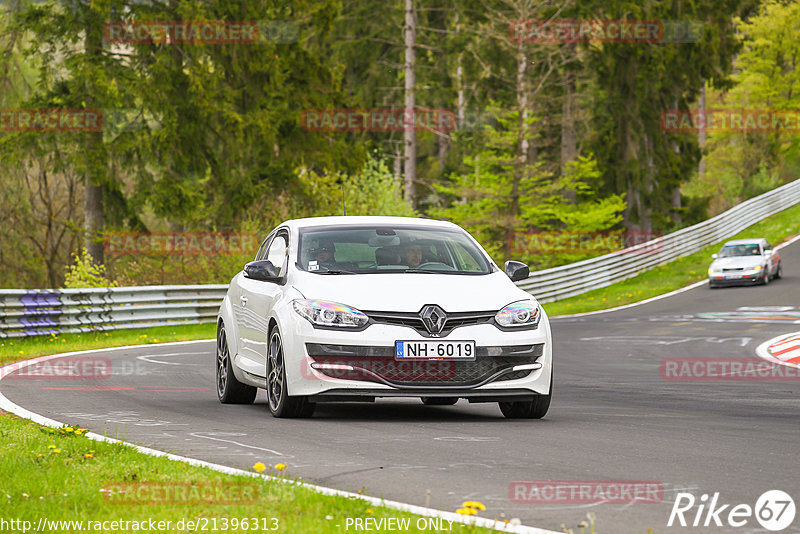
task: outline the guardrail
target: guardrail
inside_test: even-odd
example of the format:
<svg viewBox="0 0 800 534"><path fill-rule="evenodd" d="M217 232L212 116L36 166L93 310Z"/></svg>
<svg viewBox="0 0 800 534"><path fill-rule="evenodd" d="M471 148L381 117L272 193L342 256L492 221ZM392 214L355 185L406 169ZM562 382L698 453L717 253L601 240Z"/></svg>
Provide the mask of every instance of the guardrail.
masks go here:
<svg viewBox="0 0 800 534"><path fill-rule="evenodd" d="M517 283L519 287L532 294L541 302L550 302L583 293L590 290L604 287L616 282L632 277L642 271L695 252L711 244L729 238L753 224L800 202L800 179L748 200L710 219L659 238L608 254L579 262L534 272L526 279Z"/></svg>
<svg viewBox="0 0 800 534"><path fill-rule="evenodd" d="M227 289L227 284L216 285L152 286L89 289L37 290L0 289L0 338L159 326L167 324L193 324L214 321L221 301ZM800 179L742 203L715 217L665 236L596 258L532 273L528 279L516 283L519 287L533 294L542 302L549 302L606 286L633 276L642 271L696 251L734 235L754 223L800 202Z"/></svg>
<svg viewBox="0 0 800 534"><path fill-rule="evenodd" d="M227 288L226 284L214 285L187 285L124 287L48 290L34 290L0 289L0 338L96 331L157 326L173 323L192 324L214 321Z"/></svg>

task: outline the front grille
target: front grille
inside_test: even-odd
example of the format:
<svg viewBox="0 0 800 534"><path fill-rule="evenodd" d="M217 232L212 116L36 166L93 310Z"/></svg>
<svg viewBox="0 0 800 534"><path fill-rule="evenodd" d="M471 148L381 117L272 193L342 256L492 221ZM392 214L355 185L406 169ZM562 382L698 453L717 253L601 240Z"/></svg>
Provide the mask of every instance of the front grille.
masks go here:
<svg viewBox="0 0 800 534"><path fill-rule="evenodd" d="M742 271L745 269L741 268L723 268L723 272L729 272Z"/></svg>
<svg viewBox="0 0 800 534"><path fill-rule="evenodd" d="M525 377L530 374L529 370L511 372L510 369L517 365L534 363L543 353L543 344L520 346L494 347L477 347L476 352L477 356L474 361L444 360L419 361L395 360L393 347L377 347L307 344L308 353L315 362L353 366L355 370L335 369L316 369L327 377L389 384L395 386L475 386L486 382L494 375L503 370L510 371L494 379L506 381ZM490 356L491 353L499 353L495 356Z"/></svg>
<svg viewBox="0 0 800 534"><path fill-rule="evenodd" d="M363 311L370 319L373 323L404 326L412 328L420 334L426 337L431 337L425 326L419 313L411 312L395 312ZM455 329L459 327L493 323L496 311L484 311L482 312L463 312L447 313L447 318L442 331L437 337L446 336Z"/></svg>

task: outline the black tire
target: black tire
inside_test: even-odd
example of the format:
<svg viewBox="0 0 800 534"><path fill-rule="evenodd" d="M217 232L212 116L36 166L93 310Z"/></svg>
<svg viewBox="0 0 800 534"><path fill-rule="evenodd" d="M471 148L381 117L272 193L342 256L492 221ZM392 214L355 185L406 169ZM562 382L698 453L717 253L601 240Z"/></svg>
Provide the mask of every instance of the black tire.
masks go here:
<svg viewBox="0 0 800 534"><path fill-rule="evenodd" d="M777 279L781 279L783 275L782 268L782 264L779 262L777 271L774 278Z"/></svg>
<svg viewBox="0 0 800 534"><path fill-rule="evenodd" d="M266 367L268 407L274 418L304 418L311 417L316 407L315 403L308 402L307 397L299 396L289 396L286 381L285 361L283 352L282 339L276 326L270 332L269 337Z"/></svg>
<svg viewBox="0 0 800 534"><path fill-rule="evenodd" d="M501 411L506 418L511 419L541 419L547 414L551 402L553 387L553 379L551 370L550 389L549 395L538 395L531 401L501 402L498 403Z"/></svg>
<svg viewBox="0 0 800 534"><path fill-rule="evenodd" d="M458 400L458 397L421 397L421 400L424 405L433 406L448 406L456 404Z"/></svg>
<svg viewBox="0 0 800 534"><path fill-rule="evenodd" d="M720 286L718 286L714 284L710 281L709 280L708 287L711 289L716 289Z"/></svg>
<svg viewBox="0 0 800 534"><path fill-rule="evenodd" d="M221 403L226 404L252 404L256 398L257 392L257 388L240 382L235 376L233 372L228 342L224 326L220 325L218 329L217 342L216 369L215 373L218 397Z"/></svg>
<svg viewBox="0 0 800 534"><path fill-rule="evenodd" d="M764 274L762 278L762 285L766 286L767 285L769 284L770 280L771 279L767 268L764 269Z"/></svg>

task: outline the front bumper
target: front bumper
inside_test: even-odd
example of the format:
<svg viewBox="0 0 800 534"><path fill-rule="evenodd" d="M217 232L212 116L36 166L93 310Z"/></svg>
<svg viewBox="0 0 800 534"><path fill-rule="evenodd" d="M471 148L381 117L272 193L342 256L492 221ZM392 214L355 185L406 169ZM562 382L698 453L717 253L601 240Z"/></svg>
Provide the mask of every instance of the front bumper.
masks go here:
<svg viewBox="0 0 800 534"><path fill-rule="evenodd" d="M723 275L713 275L709 276L709 282L711 285L721 287L726 286L749 285L755 285L763 282L766 271L760 271L756 274L752 274L744 275L739 278L727 278Z"/></svg>
<svg viewBox="0 0 800 534"><path fill-rule="evenodd" d="M336 331L315 329L306 320L294 321L292 335L283 340L290 395L308 395L315 402L346 400L373 400L377 397L447 396L492 401L513 397L518 400L549 393L552 364L552 351L547 316L542 316L537 330L503 331L489 324L460 327L439 339L443 341L458 340L475 340L477 357L472 361L446 360L416 361L395 361L394 342L400 340L430 340L409 327L385 324L372 324L361 332Z"/></svg>

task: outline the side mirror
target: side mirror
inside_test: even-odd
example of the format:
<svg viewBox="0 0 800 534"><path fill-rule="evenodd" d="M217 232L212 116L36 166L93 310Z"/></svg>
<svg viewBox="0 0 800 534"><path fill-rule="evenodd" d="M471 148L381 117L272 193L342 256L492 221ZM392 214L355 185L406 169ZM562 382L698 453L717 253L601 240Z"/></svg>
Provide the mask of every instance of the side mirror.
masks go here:
<svg viewBox="0 0 800 534"><path fill-rule="evenodd" d="M246 277L256 280L270 282L278 282L280 278L274 265L268 260L260 260L247 263L244 267L244 272Z"/></svg>
<svg viewBox="0 0 800 534"><path fill-rule="evenodd" d="M718 258L718 254L715 253L711 255L712 259L716 259Z"/></svg>
<svg viewBox="0 0 800 534"><path fill-rule="evenodd" d="M765 249L764 251L764 255L768 256L773 254L773 250L771 249Z"/></svg>
<svg viewBox="0 0 800 534"><path fill-rule="evenodd" d="M525 279L529 276L530 272L528 266L524 263L516 261L506 261L504 265L504 270L508 277L514 282Z"/></svg>

